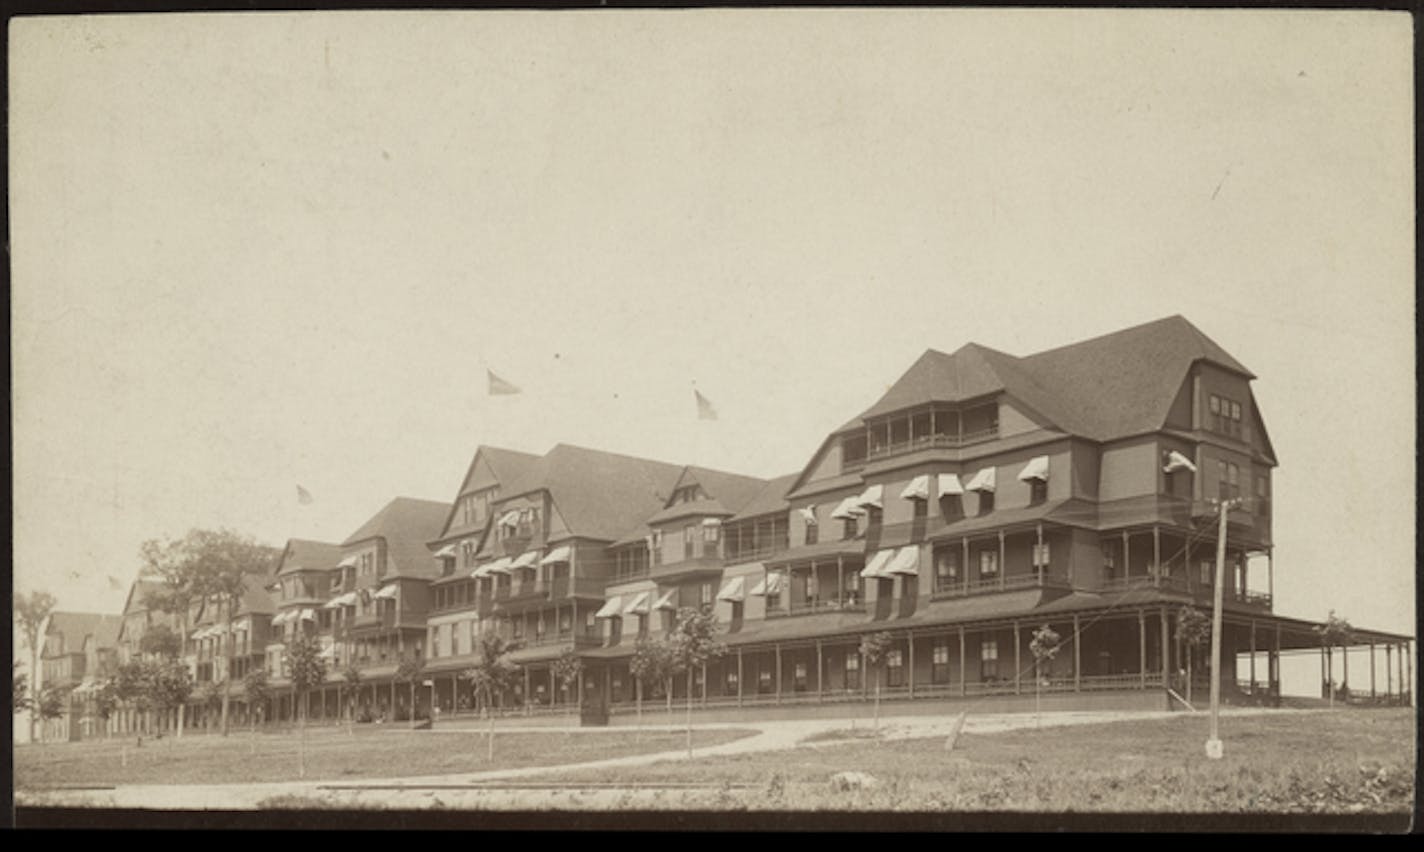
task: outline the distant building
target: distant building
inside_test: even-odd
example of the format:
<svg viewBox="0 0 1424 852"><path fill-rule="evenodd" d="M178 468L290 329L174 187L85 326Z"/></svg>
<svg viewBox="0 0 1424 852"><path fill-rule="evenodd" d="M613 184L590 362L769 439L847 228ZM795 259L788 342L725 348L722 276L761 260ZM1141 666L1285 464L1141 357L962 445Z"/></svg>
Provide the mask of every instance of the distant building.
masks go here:
<svg viewBox="0 0 1424 852"><path fill-rule="evenodd" d="M66 693L63 714L57 718L42 720L40 735L44 742L71 741L91 737L103 730L102 723L94 713L91 694L98 683L113 673L118 664L117 642L120 625L119 616L91 613L53 612L48 618L43 635L40 685L43 690L60 689Z"/></svg>

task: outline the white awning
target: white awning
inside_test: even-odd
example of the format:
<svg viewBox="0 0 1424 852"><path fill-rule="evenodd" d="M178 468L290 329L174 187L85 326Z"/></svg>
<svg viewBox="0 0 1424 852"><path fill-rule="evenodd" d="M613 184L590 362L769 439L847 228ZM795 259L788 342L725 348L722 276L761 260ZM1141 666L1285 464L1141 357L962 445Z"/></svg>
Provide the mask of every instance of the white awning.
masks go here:
<svg viewBox="0 0 1424 852"><path fill-rule="evenodd" d="M900 548L883 570L883 575L899 574L904 575L918 575L918 567L920 551L918 546L911 545Z"/></svg>
<svg viewBox="0 0 1424 852"><path fill-rule="evenodd" d="M717 596L718 600L734 602L742 602L744 598L745 577L740 576L731 579L726 582Z"/></svg>
<svg viewBox="0 0 1424 852"><path fill-rule="evenodd" d="M861 578L877 578L885 576L884 570L894 555L894 549L882 549L876 553L869 563L864 567L860 573Z"/></svg>
<svg viewBox="0 0 1424 852"><path fill-rule="evenodd" d="M957 496L964 494L964 488L957 474L953 473L942 473L938 475L938 497L951 496Z"/></svg>
<svg viewBox="0 0 1424 852"><path fill-rule="evenodd" d="M609 598L600 610L595 615L596 618L605 618L616 617L622 614L621 596L614 596Z"/></svg>
<svg viewBox="0 0 1424 852"><path fill-rule="evenodd" d="M870 506L876 508L883 508L882 504L883 486L878 484L869 486L856 500L856 505L861 507Z"/></svg>
<svg viewBox="0 0 1424 852"><path fill-rule="evenodd" d="M510 510L500 517L498 524L501 526L517 526L520 514L519 510Z"/></svg>
<svg viewBox="0 0 1424 852"><path fill-rule="evenodd" d="M623 614L645 614L649 612L649 592L642 592L633 596L629 603L623 609Z"/></svg>
<svg viewBox="0 0 1424 852"><path fill-rule="evenodd" d="M341 600L344 595L331 599L322 606L323 609L333 609L340 608L342 605Z"/></svg>
<svg viewBox="0 0 1424 852"><path fill-rule="evenodd" d="M1039 456L1031 459L1018 475L1020 481L1037 480L1047 481L1049 477L1049 456Z"/></svg>
<svg viewBox="0 0 1424 852"><path fill-rule="evenodd" d="M358 557L355 555L345 557L341 562L339 562L336 567L341 568L355 567L358 562Z"/></svg>
<svg viewBox="0 0 1424 852"><path fill-rule="evenodd" d="M274 616L271 623L275 626L278 625L283 625L290 621L296 615L295 611L288 610L280 612Z"/></svg>
<svg viewBox="0 0 1424 852"><path fill-rule="evenodd" d="M509 566L510 570L517 569L521 569L535 566L538 561L539 555L537 551L527 551L517 557Z"/></svg>
<svg viewBox="0 0 1424 852"><path fill-rule="evenodd" d="M678 591L674 589L667 592L657 599L653 606L653 609L660 610L673 610L677 609L677 604L675 600Z"/></svg>
<svg viewBox="0 0 1424 852"><path fill-rule="evenodd" d="M337 608L345 606L355 606L358 598L356 592L348 592L337 597L325 604L325 608Z"/></svg>
<svg viewBox="0 0 1424 852"><path fill-rule="evenodd" d="M316 621L317 617L314 609L309 608L301 610L300 619L304 621Z"/></svg>
<svg viewBox="0 0 1424 852"><path fill-rule="evenodd" d="M457 553L457 544L449 544L442 548L434 554L435 558L454 558Z"/></svg>
<svg viewBox="0 0 1424 852"><path fill-rule="evenodd" d="M904 499L919 499L928 500L930 488L929 483L929 474L923 474L915 477L901 493L900 497Z"/></svg>
<svg viewBox="0 0 1424 852"><path fill-rule="evenodd" d="M336 648L334 644L323 647L317 656L323 659L333 659L336 654Z"/></svg>
<svg viewBox="0 0 1424 852"><path fill-rule="evenodd" d="M488 576L494 574L508 574L510 570L510 565L511 561L509 557L503 557L481 567L479 570L484 572L483 576Z"/></svg>
<svg viewBox="0 0 1424 852"><path fill-rule="evenodd" d="M394 584L389 584L381 588L373 594L373 599L396 599L398 592L398 586Z"/></svg>
<svg viewBox="0 0 1424 852"><path fill-rule="evenodd" d="M774 594L779 594L785 589L786 575L781 572L773 572L768 574L766 580L765 593L769 595Z"/></svg>
<svg viewBox="0 0 1424 852"><path fill-rule="evenodd" d="M702 526L720 526L722 522L720 518L713 518L709 517L704 519L702 522Z"/></svg>
<svg viewBox="0 0 1424 852"><path fill-rule="evenodd" d="M1164 472L1169 473L1184 469L1192 472L1196 472L1196 466L1192 461L1182 454L1176 451L1171 451L1168 455L1168 462L1164 468Z"/></svg>
<svg viewBox="0 0 1424 852"><path fill-rule="evenodd" d="M540 562L541 565L545 565L563 562L566 563L570 561L571 555L571 548L566 545L556 548L543 558Z"/></svg>
<svg viewBox="0 0 1424 852"><path fill-rule="evenodd" d="M841 519L846 520L853 519L864 513L859 507L857 501L861 495L855 495L841 501L830 515L834 519Z"/></svg>
<svg viewBox="0 0 1424 852"><path fill-rule="evenodd" d="M816 515L816 506L812 505L798 510L807 525L817 525L818 521Z"/></svg>
<svg viewBox="0 0 1424 852"><path fill-rule="evenodd" d="M995 492L996 468L992 466L980 470L970 481L965 487L969 491L978 491Z"/></svg>

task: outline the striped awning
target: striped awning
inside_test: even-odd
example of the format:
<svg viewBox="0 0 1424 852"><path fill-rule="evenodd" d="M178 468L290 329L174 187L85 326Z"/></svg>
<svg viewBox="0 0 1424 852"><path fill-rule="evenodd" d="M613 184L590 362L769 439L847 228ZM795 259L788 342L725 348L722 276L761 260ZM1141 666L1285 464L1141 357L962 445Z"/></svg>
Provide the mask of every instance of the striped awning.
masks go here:
<svg viewBox="0 0 1424 852"><path fill-rule="evenodd" d="M722 522L720 518L709 517L703 519L702 524L704 526L720 526Z"/></svg>
<svg viewBox="0 0 1424 852"><path fill-rule="evenodd" d="M677 598L677 590L673 589L660 596L653 605L653 609L660 610L673 610L677 609L676 596Z"/></svg>
<svg viewBox="0 0 1424 852"><path fill-rule="evenodd" d="M928 500L930 490L928 474L924 474L915 477L901 493L900 496L903 499L915 499Z"/></svg>
<svg viewBox="0 0 1424 852"><path fill-rule="evenodd" d="M435 558L443 559L444 558L454 558L457 554L457 545L452 543L442 548L434 554Z"/></svg>
<svg viewBox="0 0 1424 852"><path fill-rule="evenodd" d="M645 614L649 612L649 604L650 592L641 592L633 596L627 605L623 609L623 614Z"/></svg>
<svg viewBox="0 0 1424 852"><path fill-rule="evenodd" d="M860 495L856 499L856 504L861 507L867 507L882 508L883 486L878 484L870 486Z"/></svg>
<svg viewBox="0 0 1424 852"><path fill-rule="evenodd" d="M953 496L958 496L963 494L965 490L957 474L953 473L942 473L938 475L938 497Z"/></svg>
<svg viewBox="0 0 1424 852"><path fill-rule="evenodd" d="M303 621L316 621L317 617L316 613L314 609L307 608L301 610L299 618Z"/></svg>
<svg viewBox="0 0 1424 852"><path fill-rule="evenodd" d="M295 610L288 610L277 613L273 618L271 623L275 626L285 624L292 620L297 614Z"/></svg>
<svg viewBox="0 0 1424 852"><path fill-rule="evenodd" d="M975 475L965 487L969 491L982 491L991 493L995 491L996 471L995 467L991 466L982 469Z"/></svg>
<svg viewBox="0 0 1424 852"><path fill-rule="evenodd" d="M395 599L398 594L398 586L395 584L389 584L381 588L373 595L373 599Z"/></svg>
<svg viewBox="0 0 1424 852"><path fill-rule="evenodd" d="M484 572L483 576L495 574L509 574L511 559L508 557L503 557L480 568L479 571Z"/></svg>
<svg viewBox="0 0 1424 852"><path fill-rule="evenodd" d="M507 527L512 526L517 526L520 515L520 510L511 510L502 515L499 520L498 525Z"/></svg>
<svg viewBox="0 0 1424 852"><path fill-rule="evenodd" d="M877 552L871 560L860 573L861 578L880 578L886 576L885 569L894 555L895 551L892 547Z"/></svg>
<svg viewBox="0 0 1424 852"><path fill-rule="evenodd" d="M1049 477L1049 457L1045 455L1032 458L1018 475L1018 479L1022 481L1036 480L1047 481Z"/></svg>
<svg viewBox="0 0 1424 852"><path fill-rule="evenodd" d="M836 508L831 514L831 518L846 520L853 519L864 513L860 508L858 504L859 495L854 495L843 500L838 504Z"/></svg>
<svg viewBox="0 0 1424 852"><path fill-rule="evenodd" d="M809 525L817 525L816 506L812 505L798 510L805 523Z"/></svg>
<svg viewBox="0 0 1424 852"><path fill-rule="evenodd" d="M537 551L527 551L516 557L509 567L512 570L533 567L538 563L539 555Z"/></svg>
<svg viewBox="0 0 1424 852"><path fill-rule="evenodd" d="M358 559L357 555L350 555L341 560L336 567L341 568L355 567L358 563Z"/></svg>
<svg viewBox="0 0 1424 852"><path fill-rule="evenodd" d="M620 616L622 613L622 598L619 596L613 596L607 600L603 606L595 615L596 618L608 618Z"/></svg>
<svg viewBox="0 0 1424 852"><path fill-rule="evenodd" d="M764 578L756 584L748 594L755 596L761 596L778 594L784 589L785 575L780 572L769 572Z"/></svg>
<svg viewBox="0 0 1424 852"><path fill-rule="evenodd" d="M566 563L570 561L571 555L571 548L566 545L557 547L539 561L541 565L545 565L559 563Z"/></svg>
<svg viewBox="0 0 1424 852"><path fill-rule="evenodd" d="M731 579L726 582L717 596L718 600L733 602L742 602L744 598L745 577L740 576Z"/></svg>
<svg viewBox="0 0 1424 852"><path fill-rule="evenodd" d="M884 568L882 576L895 574L906 575L918 575L920 550L918 546L911 545L899 548L894 556Z"/></svg>

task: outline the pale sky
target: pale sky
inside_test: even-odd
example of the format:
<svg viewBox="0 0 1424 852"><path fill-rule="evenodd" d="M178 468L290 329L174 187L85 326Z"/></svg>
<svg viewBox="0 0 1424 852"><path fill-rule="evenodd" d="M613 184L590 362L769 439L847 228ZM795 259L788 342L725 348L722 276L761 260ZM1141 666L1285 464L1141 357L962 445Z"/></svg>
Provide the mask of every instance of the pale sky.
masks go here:
<svg viewBox="0 0 1424 852"><path fill-rule="evenodd" d="M15 591L48 588L64 609L118 611L144 540L225 525L278 546L290 537L340 541L397 494L450 501L479 443L541 453L562 442L769 477L800 470L828 432L871 404L927 347L951 351L971 341L1021 356L1180 312L1246 365L1281 465L1275 473L1276 612L1320 620L1331 607L1361 627L1414 632L1415 387L1411 19L1407 14L1278 11L672 10L667 11L332 13L29 18L10 26ZM486 367L524 389L519 397L486 397ZM694 387L717 405L718 422L696 420Z"/></svg>

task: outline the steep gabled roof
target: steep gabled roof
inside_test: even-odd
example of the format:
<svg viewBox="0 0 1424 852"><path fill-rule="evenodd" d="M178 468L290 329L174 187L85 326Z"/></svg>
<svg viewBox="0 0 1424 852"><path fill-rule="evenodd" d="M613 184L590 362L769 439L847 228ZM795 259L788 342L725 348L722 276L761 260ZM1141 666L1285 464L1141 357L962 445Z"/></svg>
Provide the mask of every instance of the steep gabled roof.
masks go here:
<svg viewBox="0 0 1424 852"><path fill-rule="evenodd" d="M108 636L111 632L115 638L120 621L119 617L96 613L52 612L48 618L45 634L46 638L57 635L63 638L64 653L69 654L82 652L85 639L90 636ZM109 645L102 647L110 647L114 644L111 638Z"/></svg>
<svg viewBox="0 0 1424 852"><path fill-rule="evenodd" d="M460 497L475 489L471 487L477 466L482 462L487 465L495 480L503 486L517 478L539 459L537 455L503 448L481 445L476 450L463 477L455 498L450 504L445 520L438 537L443 538L449 534L455 519Z"/></svg>
<svg viewBox="0 0 1424 852"><path fill-rule="evenodd" d="M785 496L801 474L798 472L777 477L767 481L763 488L746 503L732 520L756 516L775 512L788 510L790 505Z"/></svg>
<svg viewBox="0 0 1424 852"><path fill-rule="evenodd" d="M563 444L559 444L529 467L523 474L501 490L504 497L515 497L542 490L548 491L571 536L610 541L616 540L662 508L683 468L668 463Z"/></svg>
<svg viewBox="0 0 1424 852"><path fill-rule="evenodd" d="M148 611L147 597L151 594L163 591L165 584L159 579L139 577L131 586L123 611L124 615Z"/></svg>
<svg viewBox="0 0 1424 852"><path fill-rule="evenodd" d="M277 576L304 570L327 570L335 567L341 558L341 547L335 544L310 540L290 539L277 563Z"/></svg>
<svg viewBox="0 0 1424 852"><path fill-rule="evenodd" d="M396 497L343 542L343 548L374 538L385 539L389 563L386 578L402 577L433 578L439 575L439 566L425 543L438 535L448 513L449 506L446 502L400 497Z"/></svg>
<svg viewBox="0 0 1424 852"><path fill-rule="evenodd" d="M759 493L768 484L766 479L689 465L685 468L679 486L685 481L699 483L710 499L719 503L730 513L736 513Z"/></svg>

